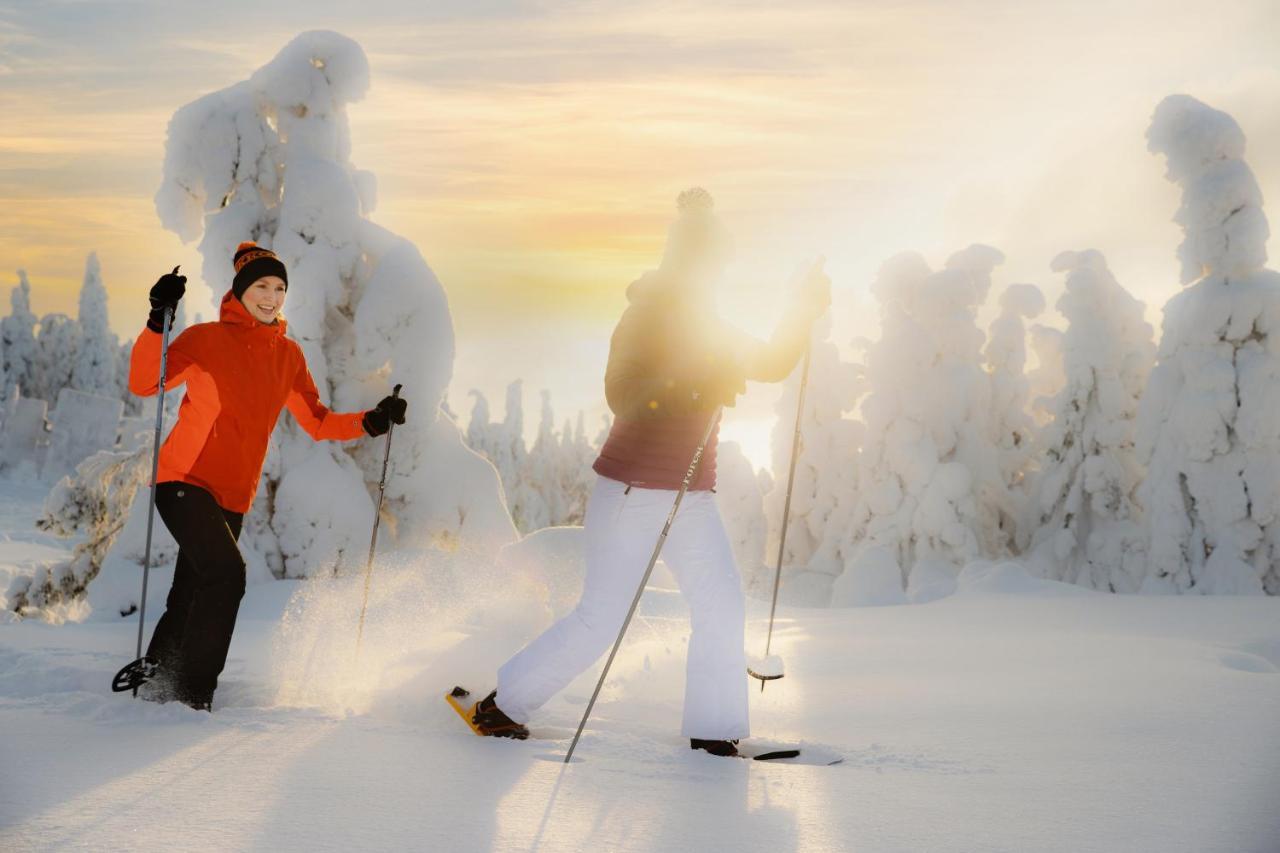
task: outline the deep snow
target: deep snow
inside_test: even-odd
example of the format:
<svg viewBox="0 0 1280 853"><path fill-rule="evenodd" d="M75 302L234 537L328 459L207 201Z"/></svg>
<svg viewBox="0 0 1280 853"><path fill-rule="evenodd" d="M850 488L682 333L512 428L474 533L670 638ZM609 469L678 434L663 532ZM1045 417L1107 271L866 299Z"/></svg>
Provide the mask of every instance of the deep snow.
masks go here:
<svg viewBox="0 0 1280 853"><path fill-rule="evenodd" d="M31 620L0 626L0 833L4 849L521 850L1197 851L1280 851L1280 601L1266 597L1134 597L1100 594L1028 577L1010 564L962 574L957 594L925 605L820 610L782 609L773 648L786 662L786 677L752 693L753 731L771 743L801 743L813 756L844 755L839 767L765 765L694 754L678 737L687 615L678 596L661 577L647 594L572 765L559 763L598 670L587 672L533 721L537 739L522 743L475 739L441 699L454 682L487 691L496 665L552 617L527 569L497 586L481 573L455 572L448 588L429 588L419 564L380 562L359 667L351 667L359 578L251 585L213 715L111 695L106 687L113 671L131 657L136 622L112 619L53 626ZM762 644L768 603L751 602L748 644Z"/></svg>

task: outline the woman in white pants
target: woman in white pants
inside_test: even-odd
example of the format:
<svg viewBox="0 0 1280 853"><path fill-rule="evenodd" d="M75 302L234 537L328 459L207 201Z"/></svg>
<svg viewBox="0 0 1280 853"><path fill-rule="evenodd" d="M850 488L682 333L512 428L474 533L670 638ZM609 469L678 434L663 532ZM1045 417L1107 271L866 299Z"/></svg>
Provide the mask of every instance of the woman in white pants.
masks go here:
<svg viewBox="0 0 1280 853"><path fill-rule="evenodd" d="M598 477L587 508L585 523L586 576L581 600L573 610L499 669L497 691L503 711L514 720L524 720L606 652L615 639L675 497L673 490L636 488L603 476ZM744 604L739 577L712 491L699 489L686 495L662 550L662 557L675 576L691 610L692 632L689 644L683 726L684 737L703 740L733 740L749 736L744 646Z"/></svg>
<svg viewBox="0 0 1280 853"><path fill-rule="evenodd" d="M616 638L696 448L718 406L731 406L748 379L779 382L791 372L803 351L812 323L829 305L829 279L816 267L804 281L770 341L759 341L725 324L715 313L713 285L728 261L729 243L704 189L682 192L661 266L628 287L629 305L613 334L605 383L606 398L616 418L594 467L598 475L584 518L586 575L581 599L575 609L499 668L497 689L476 705L472 720L483 735L527 738L525 724L536 710L597 660ZM744 637L744 603L739 576L714 498L717 424L664 545L661 556L676 577L691 612L692 629L687 660L683 731L693 747L719 755L736 754L736 741L749 735Z"/></svg>

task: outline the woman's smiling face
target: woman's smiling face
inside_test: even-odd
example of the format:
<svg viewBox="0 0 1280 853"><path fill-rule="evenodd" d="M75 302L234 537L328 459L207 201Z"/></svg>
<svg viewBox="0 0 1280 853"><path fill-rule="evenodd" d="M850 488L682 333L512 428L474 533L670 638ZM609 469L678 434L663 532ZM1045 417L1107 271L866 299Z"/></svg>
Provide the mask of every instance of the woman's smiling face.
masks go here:
<svg viewBox="0 0 1280 853"><path fill-rule="evenodd" d="M246 289L241 297L241 301L251 315L261 323L268 324L275 322L283 306L288 287L282 279L276 276L266 276L258 279Z"/></svg>

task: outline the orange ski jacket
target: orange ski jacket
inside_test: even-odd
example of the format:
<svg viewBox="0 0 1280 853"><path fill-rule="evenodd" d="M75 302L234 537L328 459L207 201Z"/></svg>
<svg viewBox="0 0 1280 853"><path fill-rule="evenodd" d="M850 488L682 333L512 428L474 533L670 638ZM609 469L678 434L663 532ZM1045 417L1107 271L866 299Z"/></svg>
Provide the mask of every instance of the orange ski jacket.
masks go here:
<svg viewBox="0 0 1280 853"><path fill-rule="evenodd" d="M269 326L254 319L230 290L222 297L219 321L191 326L170 342L165 390L186 383L177 422L160 450L157 482L185 482L208 490L223 509L244 514L252 505L271 435L282 408L287 407L301 426L316 440L348 440L364 436L363 413L334 413L323 405L298 344L285 336L287 324L282 317ZM129 387L134 394L147 397L157 393L163 335L144 328L131 352Z"/></svg>

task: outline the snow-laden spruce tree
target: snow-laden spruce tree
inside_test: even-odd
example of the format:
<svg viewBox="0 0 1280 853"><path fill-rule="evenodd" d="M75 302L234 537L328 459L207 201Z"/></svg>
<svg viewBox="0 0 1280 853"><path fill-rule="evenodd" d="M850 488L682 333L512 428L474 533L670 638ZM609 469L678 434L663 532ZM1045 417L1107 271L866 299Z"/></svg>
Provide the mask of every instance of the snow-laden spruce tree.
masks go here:
<svg viewBox="0 0 1280 853"><path fill-rule="evenodd" d="M999 301L1000 311L990 326L984 355L991 380L991 438L995 445L1005 492L1016 499L1011 505L997 506L998 523L1005 550L1020 551L1029 543L1031 532L1023 520L1024 493L1023 477L1032 463L1036 428L1029 409L1030 383L1026 373L1027 349L1026 320L1039 316L1045 310L1045 299L1039 288L1030 284L1012 284L1002 293Z"/></svg>
<svg viewBox="0 0 1280 853"><path fill-rule="evenodd" d="M0 347L3 353L3 399L9 400L15 389L19 389L24 396L33 397L35 368L38 355L35 333L37 319L30 307L30 285L25 270L18 270L19 283L10 291L11 312L0 320Z"/></svg>
<svg viewBox="0 0 1280 853"><path fill-rule="evenodd" d="M41 318L32 378L33 390L31 395L47 401L52 409L56 404L59 392L71 384L73 370L77 362L81 343L81 331L77 320L60 313L50 313Z"/></svg>
<svg viewBox="0 0 1280 853"><path fill-rule="evenodd" d="M1178 251L1185 289L1166 304L1158 358L1139 410L1137 448L1149 472L1139 495L1146 511L1149 561L1144 591L1280 594L1280 364L1280 274L1265 267L1269 230L1257 181L1243 158L1246 139L1235 119L1188 96L1174 94L1157 105L1147 136L1150 151L1166 155L1168 178L1183 188L1182 202L1174 218L1185 234Z"/></svg>
<svg viewBox="0 0 1280 853"><path fill-rule="evenodd" d="M516 526L524 534L548 526L580 525L584 519L586 503L595 480L591 469L598 447L587 441L583 416L580 412L576 427L567 419L557 432L549 391L542 390L539 429L532 448L526 448L523 436L522 381L516 380L507 387L506 414L502 423L492 423L487 398L476 389L471 392L474 401L466 433L467 444L490 461L500 474L507 503Z"/></svg>
<svg viewBox="0 0 1280 853"><path fill-rule="evenodd" d="M1033 421L1038 429L1053 419L1055 398L1065 385L1065 370L1063 360L1063 330L1040 324L1033 324L1028 331L1029 345L1037 364L1027 372L1031 402L1030 407Z"/></svg>
<svg viewBox="0 0 1280 853"><path fill-rule="evenodd" d="M135 417L140 415L144 408L144 399L131 393L128 387L128 376L133 343L133 339L127 339L120 344L117 353L117 370L114 382L116 393L124 402L125 406L124 413L126 417Z"/></svg>
<svg viewBox="0 0 1280 853"><path fill-rule="evenodd" d="M102 281L100 266L96 253L90 253L79 298L78 322L81 334L80 343L71 378L71 387L85 392L115 397L120 395L117 386L119 368L119 340L110 330L107 309L107 293Z"/></svg>
<svg viewBox="0 0 1280 853"><path fill-rule="evenodd" d="M476 452L485 456L493 462L491 443L496 439L496 431L491 421L491 410L486 396L476 388L469 393L473 400L471 414L464 436L469 447ZM501 469L494 463L501 476Z"/></svg>
<svg viewBox="0 0 1280 853"><path fill-rule="evenodd" d="M526 533L543 526L538 522L545 516L541 496L531 488L523 475L528 454L523 435L523 411L522 380L514 380L506 389L505 417L501 423L491 423L489 403L483 393L474 388L470 393L474 401L465 439L469 447L489 460L498 473L507 507L518 530Z"/></svg>
<svg viewBox="0 0 1280 853"><path fill-rule="evenodd" d="M832 602L838 604L866 600L860 587L876 586L876 600L892 601L885 567L896 569L897 597L903 596L902 582L916 574L953 576L962 565L980 556L1001 556L1007 543L999 521L1012 502L1002 481L997 450L990 433L992 385L983 360L984 335L975 318L990 289L992 269L1004 259L998 250L977 243L951 256L941 270L933 271L918 253L902 253L885 263L871 289L880 304L881 338L867 351L868 394L861 407L866 431L860 458L854 540L859 543L858 553L834 586Z"/></svg>
<svg viewBox="0 0 1280 853"><path fill-rule="evenodd" d="M585 434L585 414L580 410L576 422L571 431L570 421L566 420L560 435L559 491L563 497L563 516L553 523L564 525L580 525L584 521L587 502L597 477L591 467L598 453L599 446L591 444Z"/></svg>
<svg viewBox="0 0 1280 853"><path fill-rule="evenodd" d="M864 388L861 365L843 361L835 344L830 339L832 324L829 313L815 324L810 343L810 373L801 422L801 436L783 560L783 582L787 601L799 604L826 603L832 583L852 557L853 544L849 538L857 495L857 454L861 439L861 425L844 414L853 411ZM783 391L774 409L777 416L771 436L771 466L774 477L772 489L765 495L765 510L768 521L764 561L768 568L766 597L771 597L796 423L797 407L802 375L801 364L784 383Z"/></svg>
<svg viewBox="0 0 1280 853"><path fill-rule="evenodd" d="M737 442L728 441L718 445L716 499L732 548L744 591L758 599L767 600L771 597L774 571L767 563L764 552L768 530L764 501L756 471Z"/></svg>
<svg viewBox="0 0 1280 853"><path fill-rule="evenodd" d="M541 393L541 404L539 428L532 447L524 458L519 475L521 482L538 495L534 511L526 516L525 521L530 530L565 523L559 520L566 517L567 496L562 487L561 479L564 461L561 451L561 443L556 433L554 419L549 390L543 389Z"/></svg>
<svg viewBox="0 0 1280 853"><path fill-rule="evenodd" d="M1145 307L1116 281L1100 252L1091 250L1063 252L1052 261L1052 270L1066 273L1065 289L1056 305L1068 324L1061 341L1066 384L1054 400L1052 422L1045 427L1040 445L1040 460L1031 507L1036 526L1029 560L1040 575L1102 590L1137 592L1145 567L1141 514L1136 494L1144 473L1135 452L1134 437L1139 401L1155 358L1152 327L1144 319Z"/></svg>
<svg viewBox="0 0 1280 853"><path fill-rule="evenodd" d="M313 31L300 35L247 80L205 96L179 109L169 124L163 181L155 200L161 223L185 240L200 239L203 279L218 299L230 288L234 248L249 239L274 250L291 273L285 314L326 403L341 412L368 408L400 382L410 403L408 424L395 430L385 509L395 522L383 526L385 548L464 547L490 552L515 537L492 466L466 448L456 424L440 412L454 357L454 337L445 291L413 244L368 220L375 201L375 176L352 165L346 105L362 97L370 84L367 60L358 44L335 32ZM383 441L314 442L286 415L276 429L255 504L245 524L245 538L280 576L324 574L364 562L373 518L372 488L380 477Z"/></svg>

